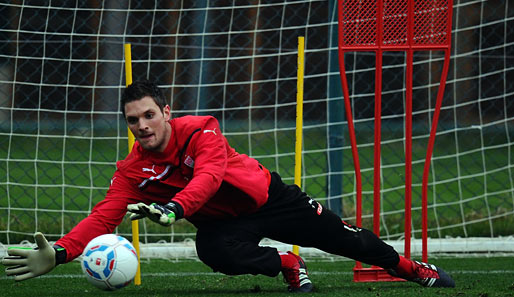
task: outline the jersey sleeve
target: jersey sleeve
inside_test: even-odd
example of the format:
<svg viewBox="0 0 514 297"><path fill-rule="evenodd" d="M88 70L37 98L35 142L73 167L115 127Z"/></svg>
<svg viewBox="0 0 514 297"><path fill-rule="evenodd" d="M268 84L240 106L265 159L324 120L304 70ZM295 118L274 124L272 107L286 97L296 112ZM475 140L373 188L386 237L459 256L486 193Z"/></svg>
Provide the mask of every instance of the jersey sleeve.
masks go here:
<svg viewBox="0 0 514 297"><path fill-rule="evenodd" d="M194 160L194 164L193 177L183 190L176 194L173 200L179 203L184 210L184 217L189 217L202 207L218 190L223 180L227 164L227 152L226 139L221 133L218 121L212 117L209 118L200 130L193 136L186 152L191 154L191 156Z"/></svg>
<svg viewBox="0 0 514 297"><path fill-rule="evenodd" d="M111 185L104 199L94 206L90 214L76 225L70 232L56 242L56 244L66 249L67 257L65 262L69 262L82 254L83 250L90 240L100 235L112 233L115 229L122 221L126 213L127 205L131 203L137 203L136 194L132 192L132 187L126 178L117 171L111 181Z"/></svg>

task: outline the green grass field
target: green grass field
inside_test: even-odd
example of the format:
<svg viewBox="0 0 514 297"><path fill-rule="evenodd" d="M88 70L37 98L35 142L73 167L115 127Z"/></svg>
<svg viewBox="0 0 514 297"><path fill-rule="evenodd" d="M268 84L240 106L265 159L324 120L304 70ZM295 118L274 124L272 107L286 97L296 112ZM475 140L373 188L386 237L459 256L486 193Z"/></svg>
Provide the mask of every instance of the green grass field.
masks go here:
<svg viewBox="0 0 514 297"><path fill-rule="evenodd" d="M274 278L247 275L241 276L227 276L213 272L204 264L194 261L171 262L164 260L148 260L142 263L142 286L136 286L132 284L125 288L112 292L100 291L87 282L81 271L80 265L77 261L59 266L46 276L17 283L6 277L4 272L0 272L0 296L10 297L57 296L196 296L282 296L289 295L281 275ZM477 257L473 258L444 258L431 260L431 262L445 269L455 280L457 288L424 288L414 283L400 282L356 283L352 281L352 273L353 261L324 262L312 260L307 263L315 289L312 293L303 296L438 296L514 296L514 259L510 257Z"/></svg>

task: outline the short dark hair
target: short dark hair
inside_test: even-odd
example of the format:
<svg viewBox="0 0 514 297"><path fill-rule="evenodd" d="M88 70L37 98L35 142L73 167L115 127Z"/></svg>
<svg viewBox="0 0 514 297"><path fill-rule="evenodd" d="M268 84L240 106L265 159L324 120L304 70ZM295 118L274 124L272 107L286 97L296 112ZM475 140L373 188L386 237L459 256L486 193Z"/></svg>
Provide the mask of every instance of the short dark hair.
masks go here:
<svg viewBox="0 0 514 297"><path fill-rule="evenodd" d="M126 87L121 97L121 112L125 118L125 111L124 109L126 104L133 101L139 100L147 96L151 97L161 110L162 111L167 104L166 100L160 88L155 83L148 80L142 80L134 82L130 85Z"/></svg>

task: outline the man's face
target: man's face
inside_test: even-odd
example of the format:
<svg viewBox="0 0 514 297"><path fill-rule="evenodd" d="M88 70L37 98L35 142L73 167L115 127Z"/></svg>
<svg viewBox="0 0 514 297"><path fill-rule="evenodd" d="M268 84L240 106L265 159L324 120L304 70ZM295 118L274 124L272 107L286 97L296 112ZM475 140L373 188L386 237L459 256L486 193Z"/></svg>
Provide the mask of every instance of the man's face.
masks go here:
<svg viewBox="0 0 514 297"><path fill-rule="evenodd" d="M170 116L170 108L167 104L162 111L150 96L146 96L141 99L129 102L125 104L125 116L128 127L143 148L150 151L162 152L166 147L170 138L170 131L171 127L168 123Z"/></svg>

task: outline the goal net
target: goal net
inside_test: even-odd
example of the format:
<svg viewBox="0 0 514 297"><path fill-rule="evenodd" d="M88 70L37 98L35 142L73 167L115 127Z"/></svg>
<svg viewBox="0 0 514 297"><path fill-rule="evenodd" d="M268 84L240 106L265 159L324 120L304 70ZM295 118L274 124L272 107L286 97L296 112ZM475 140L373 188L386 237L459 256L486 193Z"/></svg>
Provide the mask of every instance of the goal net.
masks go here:
<svg viewBox="0 0 514 297"><path fill-rule="evenodd" d="M98 2L61 0L29 3L4 1L0 4L0 13L5 21L0 23L0 256L4 247L33 239L34 232L41 231L52 241L57 240L88 214L94 205L103 198L115 169L115 162L127 155L127 129L119 109L119 97L125 85L123 45L131 43L133 80L146 78L156 81L164 90L175 117L186 115L213 115L219 119L224 134L235 149L257 159L269 169L280 173L286 182L293 183L296 97L297 37L305 36L304 119L302 186L307 193L351 223L355 221L355 178L339 75L337 41L337 1L102 1ZM510 1L503 0L490 2L457 0L453 6L452 57L431 165L428 189L428 217L429 253L484 252L513 252L514 216L513 138L514 134L514 7ZM404 194L405 190L404 151L405 53L387 52L383 59L381 186L381 237L402 251ZM416 52L414 56L413 89L413 200L412 221L413 255L420 251L417 240L421 231L421 177L443 58L439 52ZM363 179L363 226L372 230L373 196L374 53L346 53L345 59ZM194 256L195 228L183 221L167 229L142 219L140 226L143 257L160 254L167 257ZM126 218L116 231L131 238L130 221ZM163 252L162 246L175 248Z"/></svg>

